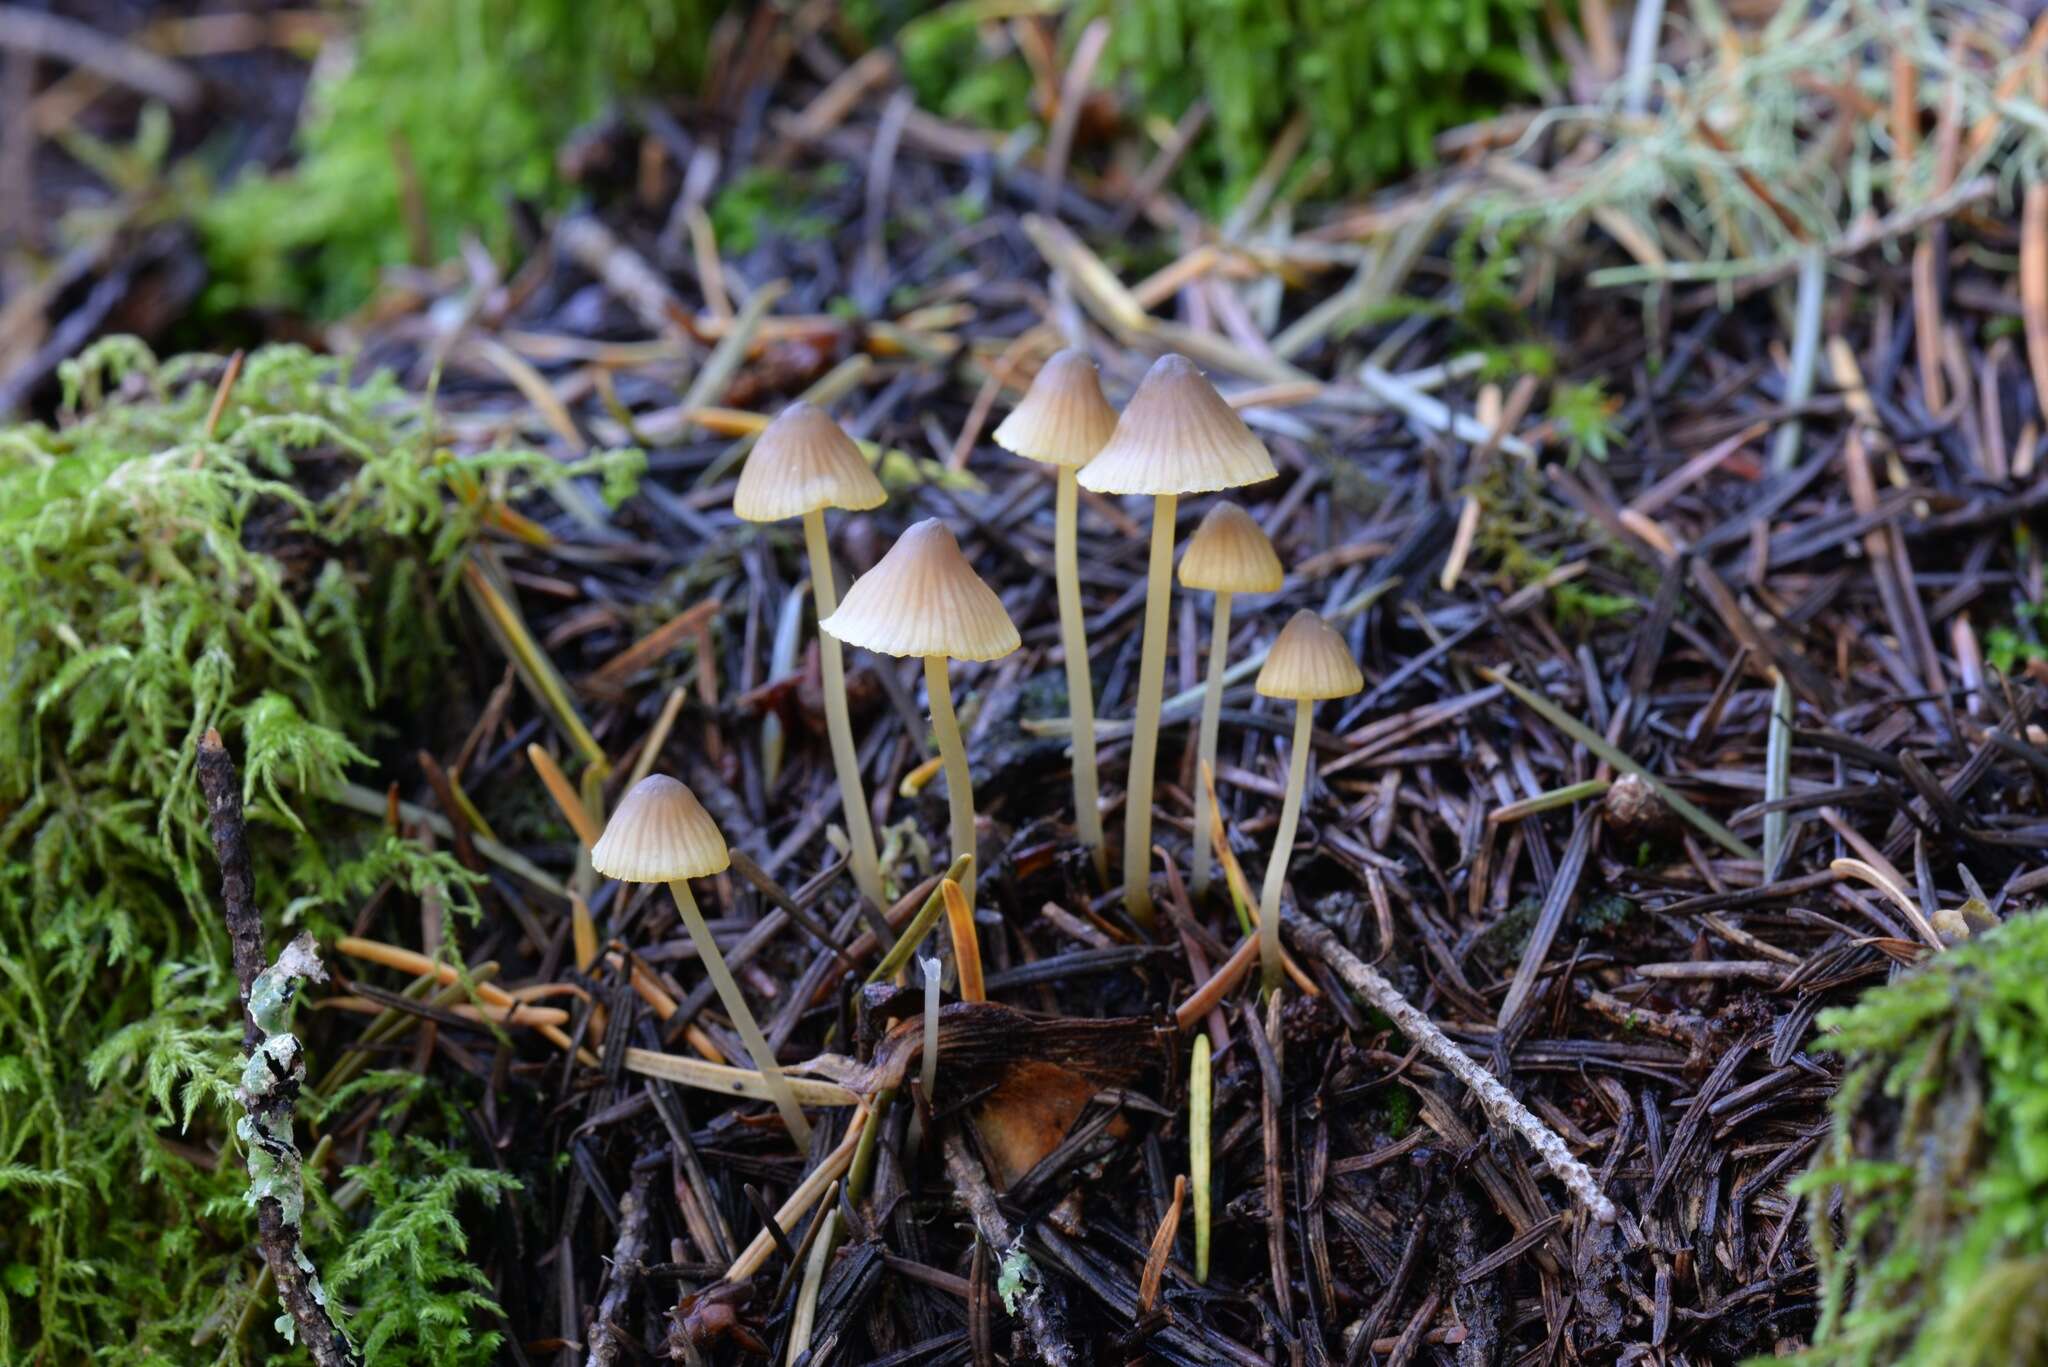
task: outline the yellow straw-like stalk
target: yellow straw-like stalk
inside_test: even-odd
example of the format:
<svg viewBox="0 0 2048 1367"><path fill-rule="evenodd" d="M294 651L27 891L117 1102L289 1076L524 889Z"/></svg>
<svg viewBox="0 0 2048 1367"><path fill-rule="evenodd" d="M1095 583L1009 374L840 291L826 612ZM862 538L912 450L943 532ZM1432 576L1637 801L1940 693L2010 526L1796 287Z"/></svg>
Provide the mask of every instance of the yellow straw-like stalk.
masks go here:
<svg viewBox="0 0 2048 1367"><path fill-rule="evenodd" d="M1232 593L1218 590L1214 596L1209 661L1198 736L1198 775L1214 773L1220 716L1220 704L1229 633ZM1209 838L1211 783L1198 780L1195 793L1194 834L1190 871L1191 893L1198 903L1207 893L1212 863Z"/></svg>
<svg viewBox="0 0 2048 1367"><path fill-rule="evenodd" d="M667 884L702 963L799 1150L808 1150L812 1132L793 1092L726 963L686 882L677 878Z"/></svg>
<svg viewBox="0 0 2048 1367"><path fill-rule="evenodd" d="M1123 856L1125 907L1139 924L1149 928L1154 918L1150 890L1152 802L1163 690L1167 627L1170 609L1177 495L1167 494L1156 496L1150 548L1146 605L1132 748L1126 788L1126 820Z"/></svg>
<svg viewBox="0 0 2048 1367"><path fill-rule="evenodd" d="M1270 992L1277 986L1282 972L1278 930L1281 892L1298 825L1311 735L1312 700L1297 700L1297 712L1288 771L1288 783L1262 890L1259 931L1263 989Z"/></svg>
<svg viewBox="0 0 2048 1367"><path fill-rule="evenodd" d="M857 889L876 907L886 909L872 825L859 772L857 751L852 737L845 685L841 643L827 632L818 632L821 676L829 737L849 842L850 861ZM837 609L837 593L830 562L822 508L805 513L803 520L818 619L822 621Z"/></svg>
<svg viewBox="0 0 2048 1367"><path fill-rule="evenodd" d="M1073 781L1077 832L1082 843L1091 851L1098 877L1106 881L1108 873L1107 851L1100 812L1092 682L1078 576L1076 520L1078 499L1077 471L1062 465L1057 472L1055 538L1056 581L1073 735Z"/></svg>
<svg viewBox="0 0 2048 1367"><path fill-rule="evenodd" d="M1193 1042L1189 1085L1190 1127L1189 1134L1190 1168L1195 1224L1195 1280L1199 1285L1206 1282L1209 1261L1211 1222L1211 1126L1212 1104L1210 1042L1206 1034L1198 1031Z"/></svg>
<svg viewBox="0 0 2048 1367"><path fill-rule="evenodd" d="M974 854L976 847L975 813L968 762L951 697L948 659L944 656L926 656L924 666L931 717L947 778L951 841L955 857ZM975 866L970 864L960 882L970 910L975 897Z"/></svg>

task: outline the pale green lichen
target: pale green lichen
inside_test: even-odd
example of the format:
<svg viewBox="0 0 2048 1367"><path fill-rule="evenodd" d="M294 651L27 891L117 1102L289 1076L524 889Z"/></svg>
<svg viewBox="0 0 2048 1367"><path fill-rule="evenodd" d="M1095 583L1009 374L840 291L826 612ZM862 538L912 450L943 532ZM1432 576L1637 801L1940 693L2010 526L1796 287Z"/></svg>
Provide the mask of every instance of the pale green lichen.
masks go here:
<svg viewBox="0 0 2048 1367"><path fill-rule="evenodd" d="M299 1155L289 1143L280 1145L250 1117L245 1117L237 1124L237 1133L245 1148L251 1178L245 1194L246 1204L253 1209L265 1200L276 1201L285 1224L296 1230L303 1216L304 1204L302 1173Z"/></svg>
<svg viewBox="0 0 2048 1367"><path fill-rule="evenodd" d="M302 1049L296 1037L290 1034L277 1034L269 1037L251 1054L244 1066L241 1088L246 1103L254 1105L275 1094L287 1083L295 1085L303 1083L305 1073Z"/></svg>
<svg viewBox="0 0 2048 1367"><path fill-rule="evenodd" d="M251 1179L244 1198L252 1210L266 1201L275 1202L294 1263L306 1274L309 1292L322 1306L327 1303L316 1272L301 1243L305 1203L302 1161L293 1135L293 1106L305 1076L304 1054L297 1037L284 1029L289 1023L291 1005L304 981L326 981L311 934L302 932L255 980L249 994L249 1014L264 1037L251 1052L244 1069L241 1096L248 1113L238 1121L237 1132L246 1152ZM290 1343L295 1332L289 1313L274 1322Z"/></svg>
<svg viewBox="0 0 2048 1367"><path fill-rule="evenodd" d="M284 1030L288 1023L290 1006L296 995L298 980L294 975L280 971L282 965L275 965L257 977L251 990L248 1009L256 1026L268 1036Z"/></svg>
<svg viewBox="0 0 2048 1367"><path fill-rule="evenodd" d="M1004 1253L1000 1266L997 1289L1007 1313L1015 1315L1019 1302L1036 1292L1041 1283L1041 1276L1033 1261L1023 1248L1021 1235Z"/></svg>

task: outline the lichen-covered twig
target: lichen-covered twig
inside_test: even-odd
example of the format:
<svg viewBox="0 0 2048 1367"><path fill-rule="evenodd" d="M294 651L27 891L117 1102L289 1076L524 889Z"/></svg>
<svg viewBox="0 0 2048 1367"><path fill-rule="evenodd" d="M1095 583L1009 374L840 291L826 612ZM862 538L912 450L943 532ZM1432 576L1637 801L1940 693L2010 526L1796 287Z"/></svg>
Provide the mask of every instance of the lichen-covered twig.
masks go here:
<svg viewBox="0 0 2048 1367"><path fill-rule="evenodd" d="M1598 1221L1609 1224L1616 1219L1616 1208L1600 1189L1591 1171L1573 1156L1564 1140L1513 1096L1499 1080L1473 1060L1378 972L1349 952L1329 929L1294 914L1282 920L1282 928L1300 950L1325 962L1345 984L1390 1018L1404 1034L1475 1093L1490 1120L1520 1132L1551 1172Z"/></svg>
<svg viewBox="0 0 2048 1367"><path fill-rule="evenodd" d="M1002 1259L1000 1290L1007 1308L1020 1317L1041 1358L1052 1367L1067 1367L1078 1360L1066 1337L1060 1307L1021 1248L1021 1240L999 1208L980 1161L969 1149L957 1129L949 1129L942 1142L946 1165L957 1195L991 1254Z"/></svg>
<svg viewBox="0 0 2048 1367"><path fill-rule="evenodd" d="M249 1056L240 1091L247 1112L236 1129L247 1151L251 1177L248 1198L257 1210L260 1246L287 1314L279 1317L279 1332L301 1339L319 1367L357 1367L361 1361L331 1315L317 1272L300 1243L304 1202L300 1156L294 1140L294 1104L306 1076L303 1050L288 1028L291 1004L303 982L326 980L310 935L302 934L283 951L275 964L265 968L261 916L255 906L238 777L218 732L209 729L198 745L197 773L208 804L210 832L223 877L223 906L245 1013L245 1047Z"/></svg>

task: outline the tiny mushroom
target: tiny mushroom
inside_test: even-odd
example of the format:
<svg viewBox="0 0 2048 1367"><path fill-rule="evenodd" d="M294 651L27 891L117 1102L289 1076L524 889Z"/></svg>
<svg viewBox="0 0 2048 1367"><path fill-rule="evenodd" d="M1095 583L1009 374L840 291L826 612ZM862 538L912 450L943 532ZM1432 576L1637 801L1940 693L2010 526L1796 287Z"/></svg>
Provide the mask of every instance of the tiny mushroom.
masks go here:
<svg viewBox="0 0 2048 1367"><path fill-rule="evenodd" d="M1067 348L1056 353L1041 367L1022 401L993 433L994 442L1008 451L1056 467L1055 536L1056 583L1072 726L1074 792L1077 834L1093 856L1099 877L1107 878L1107 853L1100 816L1092 684L1079 582L1076 525L1078 498L1077 473L1104 447L1116 427L1117 414L1103 396L1095 366L1082 351Z"/></svg>
<svg viewBox="0 0 2048 1367"><path fill-rule="evenodd" d="M1192 535L1180 562L1179 579L1183 588L1214 592L1209 661L1198 739L1198 764L1213 774L1233 595L1237 593L1270 593L1280 590L1285 575L1278 557L1265 532L1240 506L1227 500L1214 503ZM1194 838L1190 867L1191 889L1197 899L1207 892L1212 864L1210 788L1198 773L1195 785Z"/></svg>
<svg viewBox="0 0 2048 1367"><path fill-rule="evenodd" d="M976 840L974 806L967 759L951 697L948 659L987 661L1007 655L1021 644L1018 632L997 594L974 572L948 526L935 518L913 524L873 568L854 583L834 613L821 622L821 628L844 643L888 655L923 659L933 726L947 777L954 856L974 853ZM962 887L971 908L975 897L972 864Z"/></svg>
<svg viewBox="0 0 2048 1367"><path fill-rule="evenodd" d="M1155 497L1133 741L1127 780L1123 860L1125 905L1135 919L1148 926L1153 918L1150 890L1152 803L1170 607L1177 500L1181 495L1230 489L1272 478L1277 472L1266 448L1190 360L1171 353L1153 364L1123 412L1110 442L1078 476L1080 486L1098 493L1147 495Z"/></svg>
<svg viewBox="0 0 2048 1367"><path fill-rule="evenodd" d="M762 523L802 518L817 614L821 621L836 609L837 596L824 523L824 509L869 510L885 503L886 493L853 440L823 411L805 402L790 405L762 432L748 456L733 496L733 512L743 520ZM861 894L877 907L886 908L875 842L850 724L840 643L823 632L819 642L820 671L830 745L839 787L855 882Z"/></svg>
<svg viewBox="0 0 2048 1367"><path fill-rule="evenodd" d="M1255 682L1256 691L1263 696L1296 700L1297 707L1285 796L1261 895L1259 933L1263 981L1268 990L1277 985L1281 966L1278 927L1281 891L1298 824L1311 739L1311 718L1314 701L1349 696L1363 689L1362 673L1341 635L1313 611L1303 609L1293 617L1272 646Z"/></svg>
<svg viewBox="0 0 2048 1367"><path fill-rule="evenodd" d="M705 969L799 1149L808 1149L811 1130L775 1056L729 969L697 905L686 880L718 874L730 866L727 844L706 810L687 786L665 775L651 775L634 785L622 798L589 856L599 874L627 883L666 883Z"/></svg>

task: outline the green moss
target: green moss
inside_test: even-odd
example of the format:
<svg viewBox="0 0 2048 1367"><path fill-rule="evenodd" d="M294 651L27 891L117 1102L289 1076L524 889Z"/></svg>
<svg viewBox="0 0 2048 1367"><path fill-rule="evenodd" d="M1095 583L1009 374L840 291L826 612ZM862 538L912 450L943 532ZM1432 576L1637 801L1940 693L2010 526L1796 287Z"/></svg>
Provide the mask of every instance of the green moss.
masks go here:
<svg viewBox="0 0 2048 1367"><path fill-rule="evenodd" d="M843 184L847 173L843 164L835 163L806 176L770 167L750 167L737 174L711 200L709 214L721 251L729 255L742 255L753 250L765 237L780 235L799 241L817 241L829 235L834 225L826 215L804 212L801 206L819 192Z"/></svg>
<svg viewBox="0 0 2048 1367"><path fill-rule="evenodd" d="M2048 1360L2048 917L2037 912L2017 917L1844 1009L1823 1014L1823 1048L1843 1056L1849 1065L1833 1107L1835 1125L1799 1189L1811 1198L1810 1230L1823 1273L1823 1313L1814 1344L1799 1360L1817 1367L1863 1367L1868 1363L1987 1367Z"/></svg>
<svg viewBox="0 0 2048 1367"><path fill-rule="evenodd" d="M1541 0L1378 0L1373 4L1272 5L1260 0L1138 0L1123 4L1047 2L1042 10L1058 16L1066 48L1089 20L1107 15L1115 26L1098 80L1129 87L1133 114L1175 121L1199 98L1211 105L1210 131L1197 143L1177 178L1183 191L1211 210L1228 205L1261 169L1281 131L1298 112L1308 118L1307 160L1328 170L1319 192L1344 195L1434 160L1432 139L1445 130L1484 116L1537 85L1530 63ZM895 40L906 77L926 108L998 129L1014 128L1043 113L1034 106L1031 72L1012 47L991 42L989 25L1017 9L968 0L934 6L902 0L859 0L843 10L852 30L873 41Z"/></svg>
<svg viewBox="0 0 2048 1367"><path fill-rule="evenodd" d="M719 0L371 0L365 10L352 65L311 92L296 167L279 174L247 178L201 208L199 217L216 277L207 302L213 308L288 307L335 315L366 299L382 270L410 259L410 233L424 231L429 261L445 260L472 233L494 250L508 245L512 199L557 204L565 194L553 161L563 138L612 102L646 91L694 88ZM418 204L417 227L408 224L408 195Z"/></svg>
<svg viewBox="0 0 2048 1367"><path fill-rule="evenodd" d="M65 420L0 430L0 1223L0 1362L188 1362L240 1315L255 1268L241 1166L230 1138L240 1028L202 802L191 768L197 736L216 726L241 760L258 897L271 920L330 925L377 885L441 889L454 912L474 907L462 867L317 799L424 702L446 659L451 572L486 510L457 496L477 470L500 470L516 492L570 469L533 453L492 452L457 461L432 449L427 414L385 375L351 387L343 363L284 346L252 353L213 434L204 425L222 362L203 356L160 362L133 339L113 339L64 366ZM217 1169L193 1160L220 1151Z"/></svg>
<svg viewBox="0 0 2048 1367"><path fill-rule="evenodd" d="M518 1189L519 1183L506 1173L465 1161L462 1155L414 1135L401 1140L382 1130L371 1137L372 1162L347 1169L345 1177L360 1184L375 1213L364 1227L352 1234L330 1273L332 1295L356 1309L348 1328L369 1362L400 1367L469 1367L498 1361L504 1335L496 1326L504 1319L487 1278L469 1259L466 1229L479 1203L495 1201ZM460 1117L444 1117L459 1127Z"/></svg>
<svg viewBox="0 0 2048 1367"><path fill-rule="evenodd" d="M1608 459L1611 445L1621 437L1613 419L1620 406L1620 400L1609 396L1598 378L1584 382L1558 385L1552 391L1547 417L1564 440L1570 463L1575 463L1586 455L1604 463Z"/></svg>

